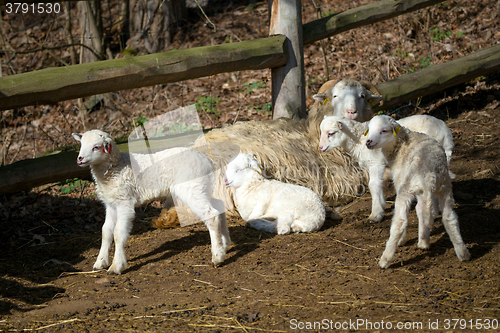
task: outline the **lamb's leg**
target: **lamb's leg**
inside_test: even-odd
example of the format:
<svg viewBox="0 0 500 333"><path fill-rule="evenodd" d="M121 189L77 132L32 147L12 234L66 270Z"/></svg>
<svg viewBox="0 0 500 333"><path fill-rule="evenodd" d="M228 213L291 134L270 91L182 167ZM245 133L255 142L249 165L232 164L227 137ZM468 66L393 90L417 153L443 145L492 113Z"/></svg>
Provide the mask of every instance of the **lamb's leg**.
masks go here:
<svg viewBox="0 0 500 333"><path fill-rule="evenodd" d="M134 206L133 208L126 204L117 206L117 221L114 230L115 252L112 264L108 269L108 273L121 274L122 271L127 267L127 263L125 251L125 245L128 238L132 229L132 224L135 214Z"/></svg>
<svg viewBox="0 0 500 333"><path fill-rule="evenodd" d="M230 242L226 219L225 212L217 209L211 204L211 198L207 198L204 193L194 193L187 191L178 189L174 192L177 198L184 202L193 212L197 216L203 221L209 232L211 241L212 263L216 266L223 262L229 243L225 242ZM227 238L223 241L223 230L227 234Z"/></svg>
<svg viewBox="0 0 500 333"><path fill-rule="evenodd" d="M456 178L456 174L455 174L451 171L450 166L453 149L453 147L449 148L445 148L445 152L447 159L448 169L449 175L451 179L455 179Z"/></svg>
<svg viewBox="0 0 500 333"><path fill-rule="evenodd" d="M100 250L96 261L94 264L93 268L97 270L107 268L109 265L109 252L113 239L113 235L117 216L116 207L110 205L106 205L106 214L105 221L102 227L102 242Z"/></svg>
<svg viewBox="0 0 500 333"><path fill-rule="evenodd" d="M397 246L398 243L405 232L407 227L407 218L411 203L413 197L405 193L401 194L398 193L395 203L395 209L391 225L390 231L390 235L389 239L386 244L386 247L379 261L379 266L382 268L387 268L394 257Z"/></svg>
<svg viewBox="0 0 500 333"><path fill-rule="evenodd" d="M453 210L454 201L452 196L451 185L448 191L438 197L442 213L442 222L454 246L455 251L457 256L460 261L470 260L470 253L465 245L460 233L458 218L456 214Z"/></svg>
<svg viewBox="0 0 500 333"><path fill-rule="evenodd" d="M225 248L221 233L221 229L222 221L221 215L225 217L225 213L217 214L212 211L212 212L207 213L213 217L204 218L204 222L207 227L209 231L211 242L212 262L216 267L223 262L226 252L227 248Z"/></svg>
<svg viewBox="0 0 500 333"><path fill-rule="evenodd" d="M430 230L431 230L434 218L434 209L433 196L429 194L423 193L425 194L417 196L417 202L416 211L418 219L419 225L419 232L418 247L422 249L428 249L430 246Z"/></svg>
<svg viewBox="0 0 500 333"><path fill-rule="evenodd" d="M213 206L214 207L220 212L225 212L219 215L220 219L220 225L222 240L223 245L225 250L227 251L228 247L230 246L231 242L225 211L224 201L213 198L212 198L211 202Z"/></svg>
<svg viewBox="0 0 500 333"><path fill-rule="evenodd" d="M276 230L277 234L282 235L289 234L292 230L292 225L294 221L292 217L293 216L288 216L284 214L280 214L276 219Z"/></svg>
<svg viewBox="0 0 500 333"><path fill-rule="evenodd" d="M369 166L369 176L370 178L369 183L369 187L372 198L372 211L369 219L373 221L378 222L382 220L385 214L384 210L386 205L385 199L383 193L383 177L385 170L385 165L378 165L374 166Z"/></svg>

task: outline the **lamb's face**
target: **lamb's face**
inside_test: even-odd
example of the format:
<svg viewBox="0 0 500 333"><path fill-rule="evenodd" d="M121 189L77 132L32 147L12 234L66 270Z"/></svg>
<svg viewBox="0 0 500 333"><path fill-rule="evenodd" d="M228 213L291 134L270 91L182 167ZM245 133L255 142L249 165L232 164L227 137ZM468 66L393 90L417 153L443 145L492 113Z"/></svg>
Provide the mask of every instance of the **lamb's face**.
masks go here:
<svg viewBox="0 0 500 333"><path fill-rule="evenodd" d="M344 125L342 122L342 117L336 116L325 116L325 117L320 125L321 135L320 139L319 148L322 152L327 152L335 148L343 145L345 139L345 135L343 134L342 129Z"/></svg>
<svg viewBox="0 0 500 333"><path fill-rule="evenodd" d="M384 115L378 115L370 120L367 132L364 133L367 137L366 145L368 149L375 149L384 148L394 144L397 134L401 128L399 124L392 118L388 116Z"/></svg>
<svg viewBox="0 0 500 333"><path fill-rule="evenodd" d="M109 134L99 130L92 130L84 133L73 133L72 135L76 140L81 142L81 148L77 159L77 163L80 167L95 165L108 161L108 154L111 154L113 146L113 141Z"/></svg>
<svg viewBox="0 0 500 333"><path fill-rule="evenodd" d="M256 172L261 173L262 168L256 159L250 154L245 153L241 153L234 157L227 166L226 172L224 178L224 182L225 186L238 188L243 185L245 181L248 174Z"/></svg>

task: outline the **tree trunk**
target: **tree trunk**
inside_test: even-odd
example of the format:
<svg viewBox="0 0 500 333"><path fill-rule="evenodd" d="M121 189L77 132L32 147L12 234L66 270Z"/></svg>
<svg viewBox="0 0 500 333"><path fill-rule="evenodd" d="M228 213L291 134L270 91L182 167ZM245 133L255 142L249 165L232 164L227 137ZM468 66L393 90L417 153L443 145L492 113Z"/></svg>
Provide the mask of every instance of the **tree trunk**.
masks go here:
<svg viewBox="0 0 500 333"><path fill-rule="evenodd" d="M85 63L92 62L103 59L104 51L103 53L102 25L100 1L84 1L78 3L80 24L81 43L93 49L98 54L101 59L97 59L94 53L85 48L81 47L80 52L80 63Z"/></svg>
<svg viewBox="0 0 500 333"><path fill-rule="evenodd" d="M144 46L148 53L153 53L161 52L167 49L176 31L179 27L187 18L186 0L171 0L167 1L161 0L131 0L130 7L130 22L131 38L127 45L134 47L139 47Z"/></svg>
<svg viewBox="0 0 500 333"><path fill-rule="evenodd" d="M306 116L305 103L305 93L304 60L303 49L301 7L301 0L273 0L271 6L270 35L282 34L287 37L285 53L286 52L288 58L287 65L271 69L272 77L272 87L273 119L284 117L289 118L303 118Z"/></svg>

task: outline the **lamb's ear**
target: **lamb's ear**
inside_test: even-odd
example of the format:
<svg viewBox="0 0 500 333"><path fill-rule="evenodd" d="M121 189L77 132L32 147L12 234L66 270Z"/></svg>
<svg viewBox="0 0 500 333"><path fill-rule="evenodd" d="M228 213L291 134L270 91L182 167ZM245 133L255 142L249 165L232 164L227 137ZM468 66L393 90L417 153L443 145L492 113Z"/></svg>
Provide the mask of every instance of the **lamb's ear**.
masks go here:
<svg viewBox="0 0 500 333"><path fill-rule="evenodd" d="M394 128L393 129L393 135L396 136L397 134L401 129L402 128L398 125Z"/></svg>
<svg viewBox="0 0 500 333"><path fill-rule="evenodd" d="M259 162L256 159L251 161L249 167L256 171L257 172L261 174L262 174L262 167Z"/></svg>
<svg viewBox="0 0 500 333"><path fill-rule="evenodd" d="M73 138L78 141L82 141L81 140L83 136L83 134L81 133L72 133Z"/></svg>
<svg viewBox="0 0 500 333"><path fill-rule="evenodd" d="M326 93L319 93L321 94L317 94L313 95L313 99L322 103L323 104L324 104L328 101L328 97Z"/></svg>
<svg viewBox="0 0 500 333"><path fill-rule="evenodd" d="M367 101L372 107L380 103L380 105L383 105L383 96L381 95L368 95Z"/></svg>
<svg viewBox="0 0 500 333"><path fill-rule="evenodd" d="M112 152L112 147L113 139L109 138L106 138L104 141L103 145L103 149L105 153L107 153L111 154Z"/></svg>
<svg viewBox="0 0 500 333"><path fill-rule="evenodd" d="M338 126L339 130L342 130L344 125L342 125L344 124L340 121L337 122L337 128Z"/></svg>

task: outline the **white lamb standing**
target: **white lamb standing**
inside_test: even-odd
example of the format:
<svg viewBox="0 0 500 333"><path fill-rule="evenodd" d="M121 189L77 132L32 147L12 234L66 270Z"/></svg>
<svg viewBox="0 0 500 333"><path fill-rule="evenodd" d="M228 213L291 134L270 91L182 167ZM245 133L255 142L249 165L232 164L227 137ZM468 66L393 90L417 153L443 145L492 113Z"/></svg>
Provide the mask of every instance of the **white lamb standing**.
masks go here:
<svg viewBox="0 0 500 333"><path fill-rule="evenodd" d="M373 117L372 106L382 101L383 97L377 89L372 83L365 81L358 81L351 79L344 79L336 83L329 81L324 84L313 98L324 105L323 107L330 111L324 111L325 114L335 115L362 122L368 121ZM445 150L449 166L450 164L452 153L454 147L453 138L451 131L443 121L430 115L416 115L400 119L399 123L403 126L413 131L427 134L439 142ZM457 176L450 171L450 175L453 179ZM373 94L370 90L377 93Z"/></svg>
<svg viewBox="0 0 500 333"><path fill-rule="evenodd" d="M428 115L413 115L415 116L406 117L398 120L398 123L402 126L415 132L423 133L428 135L440 143L444 149L447 159L448 166L450 166L451 159L454 146L453 137L450 129L445 122L435 117ZM450 176L453 180L456 176L453 172L449 171Z"/></svg>
<svg viewBox="0 0 500 333"><path fill-rule="evenodd" d="M383 193L383 175L388 164L380 150L367 150L365 144L366 140L363 139L363 134L368 127L368 122L361 123L341 116L325 116L320 125L321 135L319 145L319 149L323 152L327 152L335 148L340 147L354 158L360 166L368 168L369 172L369 187L372 198L372 210L369 219L377 222L382 220L384 216L384 210L386 203Z"/></svg>
<svg viewBox="0 0 500 333"><path fill-rule="evenodd" d="M234 188L233 197L238 211L243 219L248 222L250 226L256 229L279 234L287 234L291 232L313 232L319 230L325 221L325 209L321 198L314 192L306 187L284 183L274 180L265 179L262 175L262 168L258 162L251 154L241 153L234 157L227 166L224 182L226 186ZM274 222L265 220L271 218Z"/></svg>
<svg viewBox="0 0 500 333"><path fill-rule="evenodd" d="M223 262L230 239L223 203L211 197L214 186L213 165L210 159L201 153L187 148L176 148L168 149L152 154L121 154L116 144L109 134L99 130L92 130L84 133L73 133L73 137L82 143L77 162L80 167L90 166L92 175L96 185L96 192L100 200L105 204L106 210L105 222L102 228L102 244L93 269L108 269L109 273L121 274L127 265L125 251L125 244L130 234L135 213L135 207L156 199L174 196L184 202L206 225L210 234L212 249L212 261L215 266ZM109 266L109 251L113 238L115 243L115 252L112 264ZM133 163L143 170L138 177L134 174Z"/></svg>
<svg viewBox="0 0 500 333"><path fill-rule="evenodd" d="M470 254L464 243L460 233L457 214L453 211L454 203L451 180L449 175L446 155L441 145L435 140L426 135L411 131L401 126L395 120L388 116L376 116L369 122L366 145L368 149L380 149L388 162L392 173L396 194L395 208L391 225L389 240L379 262L380 268L387 268L394 257L397 246L403 244L406 238L407 218L411 203L416 197L417 201L416 211L419 223L419 233L418 248L428 249L430 245L430 232L435 216L433 210L433 197L437 198L442 215L442 222L454 246L455 252L460 261L469 260Z"/></svg>
<svg viewBox="0 0 500 333"><path fill-rule="evenodd" d="M341 116L325 116L320 126L321 133L320 144L320 151L327 152L336 147L341 147L358 161L359 165L369 169L369 187L372 198L372 211L369 219L377 222L382 220L384 215L385 201L383 194L383 178L385 167L378 162L384 160L378 156L372 156L374 153L380 156L381 152L376 152L369 153L365 148L365 141L362 137L362 133L368 128L368 122L360 123ZM447 156L448 168L450 162L452 151L454 145L451 131L443 121L434 117L425 115L416 115L399 120L398 123L410 130L428 135L439 142L443 147ZM449 176L453 179L457 176L449 170Z"/></svg>

